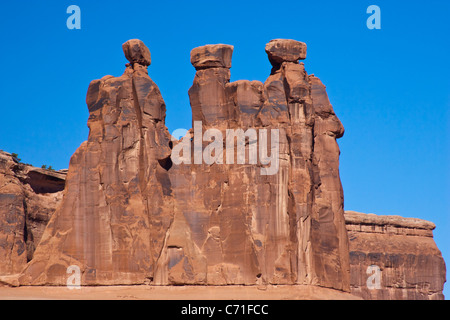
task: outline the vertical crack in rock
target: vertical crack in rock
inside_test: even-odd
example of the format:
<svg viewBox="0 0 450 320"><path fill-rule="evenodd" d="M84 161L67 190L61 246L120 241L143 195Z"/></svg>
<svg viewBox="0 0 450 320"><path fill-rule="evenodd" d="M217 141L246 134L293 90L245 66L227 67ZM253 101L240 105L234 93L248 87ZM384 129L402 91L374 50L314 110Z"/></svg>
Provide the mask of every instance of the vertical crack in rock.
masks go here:
<svg viewBox="0 0 450 320"><path fill-rule="evenodd" d="M140 190L142 194L145 194L145 184L144 151L145 147L143 130L142 113L138 98L136 90L135 80L133 76L132 80L132 84L133 104L134 105L137 118L139 133L138 147L139 153L139 175L138 173Z"/></svg>
<svg viewBox="0 0 450 320"><path fill-rule="evenodd" d="M35 249L33 240L32 233L28 231L29 227L31 230L31 226L28 225L27 221L30 214L28 211L28 206L26 200L24 196L23 203L23 207L24 219L25 217L23 224L23 241L26 246L27 258L27 262L29 262L32 258Z"/></svg>

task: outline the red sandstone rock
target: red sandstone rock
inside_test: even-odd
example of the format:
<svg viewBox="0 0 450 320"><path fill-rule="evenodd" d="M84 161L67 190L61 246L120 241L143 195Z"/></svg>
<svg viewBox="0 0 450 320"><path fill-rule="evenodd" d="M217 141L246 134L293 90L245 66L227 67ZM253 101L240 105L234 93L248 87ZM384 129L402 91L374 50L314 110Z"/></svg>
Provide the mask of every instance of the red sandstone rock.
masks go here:
<svg viewBox="0 0 450 320"><path fill-rule="evenodd" d="M191 51L191 63L197 70L209 68L224 68L231 69L231 59L234 47L230 45L218 44L216 45L208 45L195 48Z"/></svg>
<svg viewBox="0 0 450 320"><path fill-rule="evenodd" d="M166 239L166 231L172 220L170 181L167 175L167 168L163 167L170 154L168 131L164 124L165 106L158 87L148 76L146 66L132 56L131 61L135 63L127 67L123 75L117 78L109 76L91 82L86 99L90 113L88 124L90 131L88 141L84 142L71 158L67 180L65 196L60 209L53 216L32 261L28 266L21 279L22 283L66 285L67 267L74 265L81 267L83 284L133 284L152 280L159 256ZM138 50L131 51L138 56L145 56L148 49L139 41ZM129 54L129 48L136 48L136 40L124 44L124 52Z"/></svg>
<svg viewBox="0 0 450 320"><path fill-rule="evenodd" d="M284 62L292 62L296 63L300 60L306 59L306 55L307 47L305 43L293 40L287 39L276 39L270 41L266 46L266 51L269 57L270 62L276 67Z"/></svg>
<svg viewBox="0 0 450 320"><path fill-rule="evenodd" d="M442 256L433 239L434 224L420 219L404 218L396 216L380 216L347 211L345 215L350 242L351 290L352 294L359 296L365 299L380 300L437 300L444 299L442 292L446 277L446 268ZM380 284L379 288L367 283L368 278L375 272L368 269L371 265L379 268Z"/></svg>
<svg viewBox="0 0 450 320"><path fill-rule="evenodd" d="M141 40L133 39L126 42L122 45L125 56L130 63L136 63L140 64L144 66L149 66L151 63L151 55L149 50L144 44Z"/></svg>
<svg viewBox="0 0 450 320"><path fill-rule="evenodd" d="M143 44L134 40L124 44L124 52L133 64L118 78L108 76L92 82L87 93L90 133L88 139L72 157L67 178L66 194L60 210L53 216L34 258L21 278L22 283L41 284L64 284L67 266L75 264L81 267L83 284L125 284L149 282L156 284L315 284L349 291L348 272L348 251L342 207L342 194L338 172L339 151L335 139L342 135L342 128L323 92L316 89L315 80L308 77L303 66L296 62L304 53L302 44L290 41L277 41L278 45L269 50L271 56L284 58L279 69L274 70L265 83L244 81L229 83L232 45L210 45L194 49L191 54L191 61L197 70L193 85L189 91L194 121L202 121L202 129L217 128L225 135L225 129L279 129L279 155L274 158L279 166L274 175L262 175L261 166L246 162L238 164L189 164L171 165L168 135L164 122L165 106L158 89L148 76L144 64L137 57L146 56ZM332 129L314 129L315 120L330 125Z"/></svg>
<svg viewBox="0 0 450 320"><path fill-rule="evenodd" d="M37 168L15 162L11 154L0 151L0 269L0 276L20 273L33 256L36 247L40 241L45 228L51 216L62 199L62 191L64 187L65 174Z"/></svg>
<svg viewBox="0 0 450 320"><path fill-rule="evenodd" d="M272 73L265 83L245 81L229 82L230 74L224 66L212 65L206 68L197 68L197 54L194 49L190 58L197 70L193 85L189 91L194 122L201 121L203 125L202 129L217 128L226 136L225 129L271 128L280 130L279 172L272 176L260 176L259 167L250 164L192 165L174 166L169 172L172 181L178 181L179 185L172 184L175 194L175 215L172 227L184 231L187 237L175 236L167 253L170 267L163 283L183 283L189 276L186 272L194 268L193 274L204 275L201 283L216 284L249 284L266 283L289 284L316 284L345 290L349 288L348 244L343 215L342 193L338 172L339 151L335 139L343 133L342 125L332 111L331 104L324 105L324 93L315 89L318 84L307 76L303 66L295 62L283 62L281 68ZM321 110L326 107L330 116L323 115L323 123L336 123L334 127L340 129L337 134L319 131L314 138L315 103L318 109L317 117L322 116ZM218 51L216 46L201 47L202 52ZM299 54L297 47L291 53L288 46L284 48L284 54ZM198 263L182 266L180 261L189 261L189 257ZM313 151L313 139L321 147ZM187 185L186 191L179 189L181 185ZM177 233L169 230L170 238ZM246 154L251 146L246 145Z"/></svg>
<svg viewBox="0 0 450 320"><path fill-rule="evenodd" d="M89 137L72 156L61 206L53 215L31 260L20 277L20 284L47 285L66 285L68 265L81 267L83 285L116 285L149 283L155 285L225 285L308 284L352 292L365 298L375 298L362 287L363 270L368 263L375 263L371 254L382 258L375 260L396 274L408 270L402 298L441 298L443 261L429 234L429 225L408 220L346 215L347 227L344 220L343 193L339 175L339 148L336 142L344 133L344 128L334 112L324 86L318 78L306 73L304 65L297 61L306 57L306 45L298 41L277 39L265 46L274 69L265 82L243 80L230 83L232 45L208 45L191 50L191 62L197 71L189 94L194 122L201 121L200 130L215 129L227 138L227 129L279 130L278 170L272 175L261 175L264 165L251 163L249 153L260 137L245 139L244 150L246 155L244 163L235 163L242 150L234 147L233 164L228 162L226 146L221 144L218 151L225 164L194 164L194 154L183 155L190 163L172 163L171 149L184 144L194 150L195 134L192 130L180 141L171 141L165 125L165 105L158 87L148 76L147 67L150 63L150 52L140 40L130 40L122 46L130 63L121 77L107 76L90 84L86 99L89 112ZM9 179L0 190L0 214L5 215L7 223L1 227L0 244L9 254L0 271L6 274L19 272L26 262L24 234L24 223L23 187L11 171L11 160L3 161L4 173L0 172L0 182ZM31 191L39 193L59 186L49 182L49 175L32 168L22 179ZM376 298L399 298L398 290L391 289L399 284L390 280ZM383 233L392 228L403 234L414 233L417 237L394 238ZM52 202L42 202L34 211L49 208L47 218L57 202L54 196ZM374 238L364 227L369 224L377 230L383 230ZM390 246L385 253L379 252L382 243ZM404 252L397 265L390 260ZM346 227L350 235L350 256Z"/></svg>

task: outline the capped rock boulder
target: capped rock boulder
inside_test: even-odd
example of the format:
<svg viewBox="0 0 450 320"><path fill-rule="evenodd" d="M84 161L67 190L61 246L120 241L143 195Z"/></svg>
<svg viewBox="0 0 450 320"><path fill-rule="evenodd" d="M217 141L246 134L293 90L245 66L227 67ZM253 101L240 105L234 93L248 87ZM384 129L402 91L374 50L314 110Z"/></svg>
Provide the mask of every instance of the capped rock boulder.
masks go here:
<svg viewBox="0 0 450 320"><path fill-rule="evenodd" d="M195 48L191 52L191 63L197 70L201 69L214 68L224 68L231 69L231 61L232 55L234 48L232 45L218 44L213 45L207 45Z"/></svg>
<svg viewBox="0 0 450 320"><path fill-rule="evenodd" d="M265 50L269 57L269 59L272 65L279 65L284 62L297 62L306 59L306 55L307 47L305 43L294 40L286 39L277 39L273 40L266 44Z"/></svg>
<svg viewBox="0 0 450 320"><path fill-rule="evenodd" d="M136 63L140 64L144 66L149 66L151 63L151 55L149 50L145 44L141 40L135 39L131 39L124 43L122 46L126 59L132 63Z"/></svg>

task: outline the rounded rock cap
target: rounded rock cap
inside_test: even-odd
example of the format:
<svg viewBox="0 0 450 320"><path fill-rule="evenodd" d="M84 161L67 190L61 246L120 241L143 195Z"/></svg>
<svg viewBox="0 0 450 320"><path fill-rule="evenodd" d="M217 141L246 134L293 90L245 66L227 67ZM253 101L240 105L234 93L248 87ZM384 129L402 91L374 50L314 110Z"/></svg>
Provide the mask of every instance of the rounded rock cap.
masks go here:
<svg viewBox="0 0 450 320"><path fill-rule="evenodd" d="M275 39L266 44L265 50L269 57L269 59L272 65L279 65L284 62L297 62L306 59L306 55L307 49L306 43L294 40L286 39Z"/></svg>
<svg viewBox="0 0 450 320"><path fill-rule="evenodd" d="M213 45L207 45L199 47L192 49L191 54L191 63L197 70L211 68L231 68L231 61L232 55L234 48L232 45L220 44Z"/></svg>
<svg viewBox="0 0 450 320"><path fill-rule="evenodd" d="M149 66L151 63L151 55L149 50L145 44L141 40L137 39L131 39L124 43L122 46L126 59L131 63L137 63L144 66Z"/></svg>

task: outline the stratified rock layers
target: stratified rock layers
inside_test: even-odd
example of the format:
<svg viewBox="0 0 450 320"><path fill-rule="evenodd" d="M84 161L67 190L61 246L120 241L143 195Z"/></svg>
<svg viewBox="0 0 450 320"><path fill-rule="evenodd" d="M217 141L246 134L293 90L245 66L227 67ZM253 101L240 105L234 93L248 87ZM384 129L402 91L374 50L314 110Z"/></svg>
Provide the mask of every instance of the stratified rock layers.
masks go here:
<svg viewBox="0 0 450 320"><path fill-rule="evenodd" d="M350 243L351 293L365 299L380 300L439 300L444 299L442 292L446 277L446 268L442 256L433 239L434 224L420 219L404 218L396 216L380 216L347 211L345 215ZM379 277L377 288L375 276L375 268Z"/></svg>
<svg viewBox="0 0 450 320"><path fill-rule="evenodd" d="M20 279L22 284L66 284L68 265L80 266L83 285L149 283L157 285L184 284L309 284L349 291L349 251L343 211L343 194L339 176L339 148L335 140L343 135L344 129L334 113L323 85L318 78L308 75L298 60L306 58L306 45L297 41L279 39L271 42L266 48L273 66L272 72L264 84L258 81L239 81L230 83L232 45L212 45L192 50L191 61L196 69L194 82L189 92L193 117L194 136L188 135L179 141L171 141L164 123L165 106L158 88L148 76L146 67L150 62L150 55L143 43L134 40L123 47L130 61L124 74L117 78L107 76L91 83L87 96L90 131L88 141L82 144L71 159L64 198L60 209L54 214L30 263ZM195 150L195 131L210 129L235 142L226 130L241 128L245 141L241 150L233 146L233 155L229 155L223 142L214 152L215 162L202 161L196 164L195 153L183 156L192 160L174 164L170 156L171 148L183 143ZM268 147L267 156L272 155L273 164L262 163L260 148L265 142ZM258 162L252 161L250 153L258 150ZM245 162L237 160L245 150ZM208 141L200 141L204 149L208 148ZM253 137L249 129L257 133Z"/></svg>

